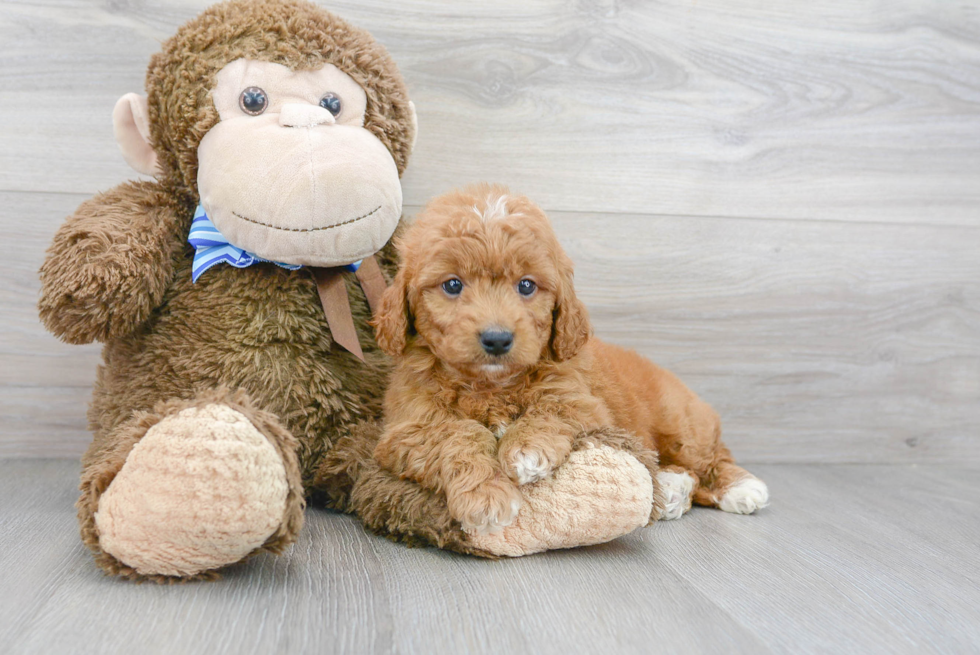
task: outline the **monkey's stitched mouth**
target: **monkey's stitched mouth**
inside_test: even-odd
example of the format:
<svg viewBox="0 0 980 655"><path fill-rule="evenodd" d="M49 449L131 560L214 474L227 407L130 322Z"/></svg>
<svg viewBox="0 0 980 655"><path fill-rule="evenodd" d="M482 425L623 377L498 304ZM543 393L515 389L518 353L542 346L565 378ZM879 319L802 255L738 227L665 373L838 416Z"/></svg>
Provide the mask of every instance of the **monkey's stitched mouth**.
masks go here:
<svg viewBox="0 0 980 655"><path fill-rule="evenodd" d="M234 211L230 212L235 216L245 221L265 227L283 231L298 232L309 232L325 230L336 228L356 222L371 216L381 209L382 205L380 205L364 215L331 225L327 226L306 229L282 227L266 223L243 216Z"/></svg>

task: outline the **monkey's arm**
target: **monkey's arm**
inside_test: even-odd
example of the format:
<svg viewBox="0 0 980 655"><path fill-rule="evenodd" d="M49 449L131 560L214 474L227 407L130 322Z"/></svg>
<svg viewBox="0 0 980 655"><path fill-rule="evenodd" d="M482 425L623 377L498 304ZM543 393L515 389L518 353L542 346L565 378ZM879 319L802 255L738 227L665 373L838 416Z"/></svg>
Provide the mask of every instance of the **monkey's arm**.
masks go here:
<svg viewBox="0 0 980 655"><path fill-rule="evenodd" d="M105 340L130 333L148 318L153 309L161 302L166 288L173 275L175 256L183 246L191 216L154 182L127 182L82 204L57 231L40 271L41 295L38 306L41 320L51 332L66 342L79 344Z"/></svg>

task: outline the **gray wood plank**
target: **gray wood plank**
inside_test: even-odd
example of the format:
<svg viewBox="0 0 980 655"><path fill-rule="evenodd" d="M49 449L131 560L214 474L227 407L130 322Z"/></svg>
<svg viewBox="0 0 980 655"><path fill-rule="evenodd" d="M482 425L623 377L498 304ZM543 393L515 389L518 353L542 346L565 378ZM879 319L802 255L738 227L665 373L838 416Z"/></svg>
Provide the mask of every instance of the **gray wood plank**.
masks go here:
<svg viewBox="0 0 980 655"><path fill-rule="evenodd" d="M710 595L721 609L763 638L774 652L972 652L980 646L980 597L976 568L980 530L980 502L976 472L923 467L767 466L756 470L769 483L775 501L770 509L742 524L735 516L699 509L695 520L661 525L629 537L667 548L661 539L671 541L671 567L695 587ZM949 502L949 479L958 478L959 502ZM695 542L708 552L680 547Z"/></svg>
<svg viewBox="0 0 980 655"><path fill-rule="evenodd" d="M685 652L874 653L973 652L980 647L980 598L975 567L980 531L980 483L974 471L948 466L761 466L755 471L772 486L774 505L753 517L734 516L699 508L679 521L657 524L607 545L492 563L429 549L411 550L365 533L353 518L308 509L308 524L299 542L280 558L260 557L233 569L219 582L172 586L134 585L102 577L77 541L73 507L78 464L66 460L0 461L0 647L5 653L308 652L425 653L474 652Z"/></svg>
<svg viewBox="0 0 980 655"><path fill-rule="evenodd" d="M613 549L610 568L586 558L570 573L559 559L540 571L522 561L486 562L432 550L411 550L368 535L352 518L315 510L307 511L308 525L299 542L282 558L260 557L230 571L220 583L165 587L127 584L102 577L78 544L65 544L65 534L74 537L74 515L61 490L73 488L77 465L66 462L7 462L0 463L7 486L33 490L30 501L23 491L4 501L5 545L57 535L44 550L29 552L14 548L9 560L17 574L2 579L9 600L1 615L0 645L7 652L91 653L252 652L392 652L409 653L512 652L517 648L546 653L564 653L573 642L559 618L592 615L595 622L576 637L598 646L645 652L649 611L642 603L650 592L672 601L658 610L664 621L653 630L678 645L703 650L759 650L760 642L722 615L710 620L711 604L669 572L655 581L656 589L634 589L635 600L613 612L595 611L595 594L622 598L622 584L629 576L629 563ZM534 591L545 579L557 587L545 597ZM58 515L59 520L49 525L35 520L34 513ZM618 630L624 620L641 632ZM583 595L580 584L594 578Z"/></svg>
<svg viewBox="0 0 980 655"><path fill-rule="evenodd" d="M0 196L0 223L11 235L4 257L6 284L0 286L0 414L4 427L0 434L0 457L19 456L45 457L60 456L79 456L92 438L87 431L85 414L99 358L100 345L74 346L62 343L45 331L37 316L36 305L39 289L37 273L55 231L64 219L86 196L80 194L32 193L2 192Z"/></svg>
<svg viewBox="0 0 980 655"><path fill-rule="evenodd" d="M62 343L44 329L39 320L36 307L40 288L38 272L56 230L78 205L89 197L82 194L28 193L0 192L0 224L10 237L4 255L5 283L0 289L0 386L28 386L91 387L101 346L75 346Z"/></svg>
<svg viewBox="0 0 980 655"><path fill-rule="evenodd" d="M788 6L757 0L733 6L725 0L636 2L504 1L486 5L418 0L406 3L346 0L328 3L332 9L372 32L389 48L405 74L419 109L420 141L404 183L407 202L417 204L460 183L488 179L514 183L552 210L977 224L980 191L980 12L967 0L900 0L887 5L822 0ZM124 92L141 89L146 62L161 40L211 2L198 0L103 3L96 0L18 1L0 5L0 75L6 100L0 106L4 145L0 150L0 190L89 192L110 187L129 175L112 141L109 117L114 101Z"/></svg>
<svg viewBox="0 0 980 655"><path fill-rule="evenodd" d="M577 285L601 337L633 348L675 371L722 413L728 443L745 462L943 462L980 466L980 286L980 228L551 212L556 229L577 265ZM0 415L11 416L11 425L0 439L0 456L78 454L86 442L84 414L98 357L98 346L75 347L61 344L45 332L36 318L37 270L53 231L84 195L0 193L0 224L32 211L34 218L18 237L21 246L7 253L11 284L0 289L0 385L9 390L0 400Z"/></svg>
<svg viewBox="0 0 980 655"><path fill-rule="evenodd" d="M0 458L15 457L79 457L93 439L87 429L86 413L91 397L91 385L83 387L31 386L8 385L0 388Z"/></svg>
<svg viewBox="0 0 980 655"><path fill-rule="evenodd" d="M614 216L565 213L552 217L577 267L577 289L592 313L598 336L635 349L676 372L720 412L727 440L738 457L750 462L913 462L946 461L980 465L977 426L980 422L980 275L980 230L963 228L682 217Z"/></svg>

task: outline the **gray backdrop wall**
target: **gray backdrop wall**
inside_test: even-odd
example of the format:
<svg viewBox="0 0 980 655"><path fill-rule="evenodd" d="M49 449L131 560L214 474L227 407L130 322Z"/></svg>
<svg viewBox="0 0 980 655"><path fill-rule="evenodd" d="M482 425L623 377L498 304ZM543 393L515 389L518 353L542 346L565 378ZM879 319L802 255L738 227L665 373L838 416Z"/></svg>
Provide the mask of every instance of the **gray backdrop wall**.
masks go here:
<svg viewBox="0 0 980 655"><path fill-rule="evenodd" d="M404 182L407 214L454 185L483 180L505 182L548 209L578 268L577 281L601 337L633 347L676 371L721 412L731 449L746 463L813 462L922 462L980 465L980 9L975 2L940 0L770 2L499 0L492 3L344 1L321 3L375 34L401 66L418 109L421 136ZM77 456L88 442L84 416L100 348L65 346L44 332L36 317L37 270L56 227L83 199L133 176L113 142L110 115L117 97L141 90L148 58L174 29L209 3L203 0L5 0L0 6L0 223L6 281L0 290L0 456Z"/></svg>

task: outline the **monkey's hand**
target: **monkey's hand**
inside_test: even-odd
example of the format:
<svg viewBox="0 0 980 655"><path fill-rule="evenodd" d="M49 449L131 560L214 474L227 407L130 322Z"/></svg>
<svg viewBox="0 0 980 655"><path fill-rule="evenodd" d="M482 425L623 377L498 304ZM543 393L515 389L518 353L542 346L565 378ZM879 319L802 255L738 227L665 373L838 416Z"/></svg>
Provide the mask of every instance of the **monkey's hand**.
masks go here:
<svg viewBox="0 0 980 655"><path fill-rule="evenodd" d="M129 334L145 321L161 301L174 271L175 255L182 249L191 218L156 182L127 182L82 204L58 230L40 271L41 295L38 306L41 320L52 333L68 343L87 343Z"/></svg>

